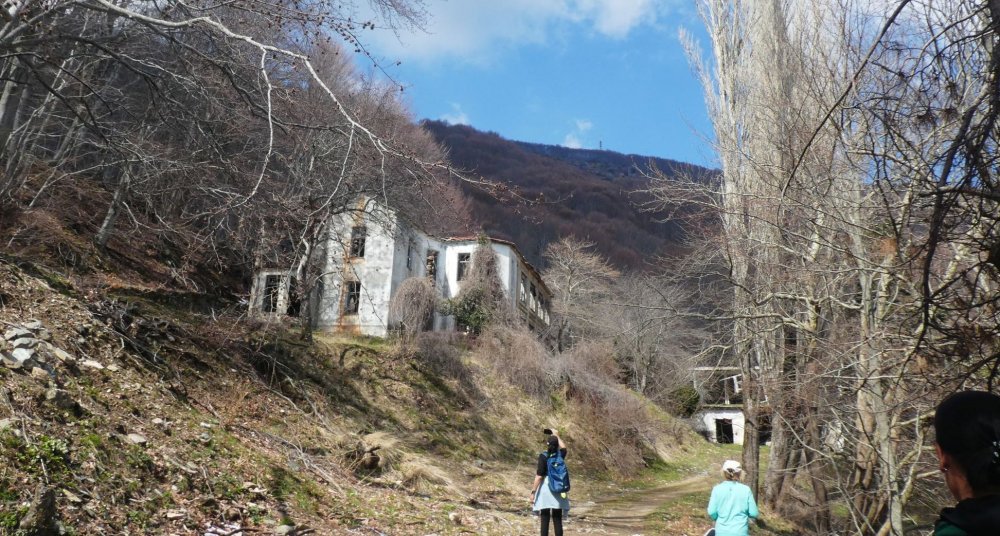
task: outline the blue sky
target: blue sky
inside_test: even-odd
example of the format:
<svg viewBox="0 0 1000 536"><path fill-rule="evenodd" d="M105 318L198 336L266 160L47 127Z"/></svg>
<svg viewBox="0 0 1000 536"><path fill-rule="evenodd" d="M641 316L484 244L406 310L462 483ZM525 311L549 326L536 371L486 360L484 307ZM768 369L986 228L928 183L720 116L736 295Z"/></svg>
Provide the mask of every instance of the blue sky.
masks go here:
<svg viewBox="0 0 1000 536"><path fill-rule="evenodd" d="M707 47L707 40L697 14L690 0L427 0L428 22L425 31L365 31L362 40L391 77L406 88L403 95L417 118L441 119L497 133L509 139L648 155L713 166L715 159L705 137L711 135L701 89L691 71L678 38L678 29L687 28Z"/></svg>

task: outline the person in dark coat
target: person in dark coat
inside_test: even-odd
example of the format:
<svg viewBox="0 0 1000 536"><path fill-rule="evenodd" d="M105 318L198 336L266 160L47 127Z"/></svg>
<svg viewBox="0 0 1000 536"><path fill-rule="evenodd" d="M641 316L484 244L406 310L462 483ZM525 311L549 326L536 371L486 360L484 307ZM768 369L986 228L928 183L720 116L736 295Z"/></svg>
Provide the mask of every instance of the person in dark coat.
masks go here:
<svg viewBox="0 0 1000 536"><path fill-rule="evenodd" d="M937 453L945 481L951 493L958 502L955 506L943 509L935 527L934 536L994 536L1000 533L1000 396L983 391L963 391L945 398L937 407L934 418Z"/></svg>

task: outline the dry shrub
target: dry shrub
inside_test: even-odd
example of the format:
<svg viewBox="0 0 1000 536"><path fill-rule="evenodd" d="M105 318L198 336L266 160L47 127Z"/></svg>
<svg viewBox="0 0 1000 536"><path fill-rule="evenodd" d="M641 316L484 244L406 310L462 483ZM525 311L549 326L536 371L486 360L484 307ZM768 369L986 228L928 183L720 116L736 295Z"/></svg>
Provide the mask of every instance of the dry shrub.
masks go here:
<svg viewBox="0 0 1000 536"><path fill-rule="evenodd" d="M613 348L608 343L584 342L563 354L551 355L535 335L523 329L493 326L480 337L477 352L480 361L488 365L495 374L538 400L549 402L551 392L565 392L572 421L579 424L581 430L573 433L573 449L581 451L581 459L597 461L606 469L625 475L633 474L644 466L643 449L653 450L656 440L656 424L644 401L634 393L619 383L620 369L615 360Z"/></svg>
<svg viewBox="0 0 1000 536"><path fill-rule="evenodd" d="M460 291L456 298L448 301L448 314L453 315L460 326L475 334L479 334L489 326L512 326L516 324L515 315L511 307L500 276L497 258L489 240L480 236L479 244L472 255L470 268L462 282Z"/></svg>
<svg viewBox="0 0 1000 536"><path fill-rule="evenodd" d="M601 341L588 341L577 345L570 351L559 356L563 376L572 388L591 389L599 389L604 386L616 385L622 371L615 359L613 347L608 343Z"/></svg>
<svg viewBox="0 0 1000 536"><path fill-rule="evenodd" d="M381 432L376 432L362 437L349 447L345 455L350 469L355 473L361 475L380 475L390 471L399 466L405 455L398 440L389 434Z"/></svg>
<svg viewBox="0 0 1000 536"><path fill-rule="evenodd" d="M572 398L572 409L576 414L576 421L587 423L587 434L582 438L577 448L581 450L583 457L602 461L606 469L622 475L634 474L644 466L643 451L644 445L652 446L654 442L653 438L654 422L645 405L632 393L624 389L609 386L598 393L592 393L590 398Z"/></svg>
<svg viewBox="0 0 1000 536"><path fill-rule="evenodd" d="M643 444L652 444L653 419L643 402L633 393L617 382L621 371L614 357L614 350L609 344L601 342L586 342L559 356L559 368L568 388L567 392L579 422L585 422L588 426L587 440L581 447L585 450L590 450L589 455L602 460L608 469L623 474L632 474L644 465L642 454Z"/></svg>
<svg viewBox="0 0 1000 536"><path fill-rule="evenodd" d="M427 277L412 277L403 281L390 302L389 315L393 322L398 324L404 337L411 338L425 329L440 299L437 291Z"/></svg>
<svg viewBox="0 0 1000 536"><path fill-rule="evenodd" d="M431 371L441 376L463 380L469 378L469 372L462 360L462 352L460 336L453 332L426 332L418 334L415 341L415 352L418 359L429 367Z"/></svg>
<svg viewBox="0 0 1000 536"><path fill-rule="evenodd" d="M423 457L405 451L401 442L392 435L382 432L376 432L364 436L357 440L347 449L346 456L349 468L358 476L373 477L382 482L393 482L415 492L422 493L429 493L436 487L454 487L454 483L446 472Z"/></svg>
<svg viewBox="0 0 1000 536"><path fill-rule="evenodd" d="M443 470L420 457L414 456L408 456L401 464L398 472L402 483L406 488L419 493L426 493L433 490L427 489L436 486L449 488L454 487L454 483Z"/></svg>
<svg viewBox="0 0 1000 536"><path fill-rule="evenodd" d="M479 337L479 346L476 351L481 361L491 368L496 374L534 398L545 400L558 380L558 372L546 349L536 336L526 330L500 326L494 326Z"/></svg>
<svg viewBox="0 0 1000 536"><path fill-rule="evenodd" d="M89 271L97 261L97 255L93 244L83 239L69 229L56 213L46 210L35 210L21 214L20 220L14 222L12 234L6 230L2 233L3 244L11 246L11 250L24 257L43 257L58 265L84 272Z"/></svg>

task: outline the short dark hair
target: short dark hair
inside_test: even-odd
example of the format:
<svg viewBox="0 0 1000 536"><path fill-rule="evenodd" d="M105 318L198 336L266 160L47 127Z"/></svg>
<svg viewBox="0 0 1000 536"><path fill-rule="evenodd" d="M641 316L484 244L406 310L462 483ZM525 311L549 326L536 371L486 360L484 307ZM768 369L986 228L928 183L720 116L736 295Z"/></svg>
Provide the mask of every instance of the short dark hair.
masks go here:
<svg viewBox="0 0 1000 536"><path fill-rule="evenodd" d="M1000 491L1000 396L985 391L963 391L948 396L937 407L934 418L936 441L942 451L950 455L963 471L973 491L978 495L989 492Z"/></svg>
<svg viewBox="0 0 1000 536"><path fill-rule="evenodd" d="M559 441L557 437L553 435L549 435L547 439L547 449L549 453L554 453L558 450L559 446Z"/></svg>

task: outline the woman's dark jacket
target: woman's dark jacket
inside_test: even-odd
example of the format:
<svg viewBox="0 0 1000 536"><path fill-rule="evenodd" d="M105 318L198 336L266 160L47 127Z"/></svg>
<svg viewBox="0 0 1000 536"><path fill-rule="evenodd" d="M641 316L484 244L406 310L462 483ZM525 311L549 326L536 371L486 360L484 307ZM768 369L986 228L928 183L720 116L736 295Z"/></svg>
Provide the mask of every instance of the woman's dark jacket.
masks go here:
<svg viewBox="0 0 1000 536"><path fill-rule="evenodd" d="M1000 495L990 495L982 497L966 499L958 503L955 507L943 509L934 531L934 536L995 536L1000 534Z"/></svg>

